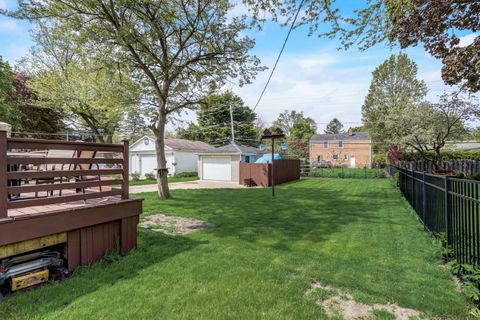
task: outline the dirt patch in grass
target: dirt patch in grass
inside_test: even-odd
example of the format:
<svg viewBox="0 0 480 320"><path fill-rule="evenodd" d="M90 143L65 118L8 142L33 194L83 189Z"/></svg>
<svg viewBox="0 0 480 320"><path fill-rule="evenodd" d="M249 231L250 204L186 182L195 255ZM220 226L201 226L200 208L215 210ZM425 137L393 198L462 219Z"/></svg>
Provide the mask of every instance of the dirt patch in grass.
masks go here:
<svg viewBox="0 0 480 320"><path fill-rule="evenodd" d="M351 295L333 287L328 285L325 285L317 281L313 281L310 287L305 294L310 295L319 289L330 293L323 298L318 300L315 302L323 308L327 316L331 317L336 316L340 316L344 319L348 320L359 319L373 319L377 311L381 311L384 313L391 314L392 319L403 320L408 320L414 318L418 319L421 314L419 311L413 309L401 307L395 304L377 304L369 305L355 301Z"/></svg>
<svg viewBox="0 0 480 320"><path fill-rule="evenodd" d="M152 230L152 231L161 232L169 235L173 235L186 234L207 229L214 226L213 224L203 221L190 218L183 217L177 216L169 216L161 214L156 214L145 217L143 221L139 225L140 227Z"/></svg>

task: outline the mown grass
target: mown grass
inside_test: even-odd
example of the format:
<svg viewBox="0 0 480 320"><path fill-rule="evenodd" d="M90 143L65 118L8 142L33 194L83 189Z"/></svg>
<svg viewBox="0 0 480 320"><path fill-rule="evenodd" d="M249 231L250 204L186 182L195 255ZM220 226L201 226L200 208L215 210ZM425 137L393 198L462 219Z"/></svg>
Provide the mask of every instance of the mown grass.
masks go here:
<svg viewBox="0 0 480 320"><path fill-rule="evenodd" d="M441 267L438 252L399 193L387 179L375 180L306 179L278 187L276 199L271 199L269 189L173 190L173 200L159 201L155 193L141 194L145 198L144 215L159 213L192 217L215 223L215 228L185 236L168 236L148 231L139 231L139 248L119 260L111 259L77 271L68 280L16 295L0 304L1 319L327 319L325 312L314 302L325 293L305 294L313 278L351 293L356 300L366 303L394 303L419 310L430 316L446 316L456 319L464 318L467 302L455 289L447 270Z"/></svg>
<svg viewBox="0 0 480 320"><path fill-rule="evenodd" d="M350 168L334 167L329 168L318 168L312 169L309 173L309 177L335 178L347 178L362 179L381 178L385 178L386 176L384 169L380 168Z"/></svg>

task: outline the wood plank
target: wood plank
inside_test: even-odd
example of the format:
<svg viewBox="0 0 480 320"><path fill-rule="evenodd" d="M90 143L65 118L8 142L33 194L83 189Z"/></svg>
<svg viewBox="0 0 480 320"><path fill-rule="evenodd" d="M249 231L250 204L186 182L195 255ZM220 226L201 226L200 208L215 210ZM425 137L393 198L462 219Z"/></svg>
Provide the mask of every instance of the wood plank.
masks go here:
<svg viewBox="0 0 480 320"><path fill-rule="evenodd" d="M43 150L47 149L64 150L81 150L102 151L121 152L123 149L123 145L119 144L107 144L87 142L75 142L58 140L34 139L8 138L7 143L8 149L37 149Z"/></svg>
<svg viewBox="0 0 480 320"><path fill-rule="evenodd" d="M122 155L124 160L123 169L123 183L122 188L123 192L122 197L124 199L128 199L129 195L129 141L124 139L123 144L123 151Z"/></svg>
<svg viewBox="0 0 480 320"><path fill-rule="evenodd" d="M23 241L2 246L0 246L0 259L39 249L63 243L67 242L67 233L63 232L42 237Z"/></svg>
<svg viewBox="0 0 480 320"><path fill-rule="evenodd" d="M81 259L80 254L81 250L80 243L80 230L74 230L68 232L67 241L67 259L68 269L71 273L75 268L81 264Z"/></svg>
<svg viewBox="0 0 480 320"><path fill-rule="evenodd" d="M8 205L7 182L7 163L6 159L7 147L7 140L6 131L0 131L0 219L8 217Z"/></svg>
<svg viewBox="0 0 480 320"><path fill-rule="evenodd" d="M82 228L93 225L121 219L132 216L138 216L142 211L142 199L129 199L127 200L119 200L119 202L100 205L75 208L59 212L41 214L33 216L29 215L16 217L17 218L0 219L0 245L8 244L57 233L69 231Z"/></svg>
<svg viewBox="0 0 480 320"><path fill-rule="evenodd" d="M124 181L121 179L110 179L112 180L90 181L86 181L71 183L70 182L64 183L47 184L33 185L27 185L8 187L7 190L8 194L16 194L36 192L40 192L58 190L73 189L77 189L95 187L103 186L116 185L121 185Z"/></svg>
<svg viewBox="0 0 480 320"><path fill-rule="evenodd" d="M7 180L30 179L42 179L58 177L74 177L78 176L99 175L107 175L122 174L124 169L90 169L88 170L60 170L38 171L23 171L7 172Z"/></svg>
<svg viewBox="0 0 480 320"><path fill-rule="evenodd" d="M84 193L86 194L81 193L73 195L59 196L54 196L43 198L39 198L27 200L19 200L8 203L8 208L11 209L22 208L27 207L40 206L52 204L85 200L99 198L122 195L122 190L112 190L110 191L100 192Z"/></svg>
<svg viewBox="0 0 480 320"><path fill-rule="evenodd" d="M39 158L31 157L7 156L7 164L30 164L34 165L49 164L123 164L123 158L61 158L45 157Z"/></svg>

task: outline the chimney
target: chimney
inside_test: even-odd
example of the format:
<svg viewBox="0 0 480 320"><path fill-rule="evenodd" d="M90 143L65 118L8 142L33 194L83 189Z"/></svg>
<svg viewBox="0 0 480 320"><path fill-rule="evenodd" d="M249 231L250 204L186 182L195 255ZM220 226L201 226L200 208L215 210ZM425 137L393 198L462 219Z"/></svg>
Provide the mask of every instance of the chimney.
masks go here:
<svg viewBox="0 0 480 320"><path fill-rule="evenodd" d="M353 136L353 131L351 127L348 129L348 134L349 136Z"/></svg>

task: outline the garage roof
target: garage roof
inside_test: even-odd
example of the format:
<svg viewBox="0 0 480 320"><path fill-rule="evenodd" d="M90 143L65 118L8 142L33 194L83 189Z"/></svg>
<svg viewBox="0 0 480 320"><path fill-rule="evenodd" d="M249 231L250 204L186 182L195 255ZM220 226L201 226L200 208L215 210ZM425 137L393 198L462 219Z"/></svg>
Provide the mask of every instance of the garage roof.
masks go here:
<svg viewBox="0 0 480 320"><path fill-rule="evenodd" d="M227 145L222 146L209 150L208 150L203 153L216 154L259 154L260 152L257 148L249 146L234 144L236 143L232 143Z"/></svg>
<svg viewBox="0 0 480 320"><path fill-rule="evenodd" d="M166 147L170 150L189 151L202 152L214 149L214 147L206 143L199 141L194 141L183 139L169 138L164 140ZM132 149L138 144L142 142L147 139L153 142L157 139L151 135L147 135L139 139L130 146L130 149ZM148 150L155 150L155 145L156 144L152 143L147 146Z"/></svg>

